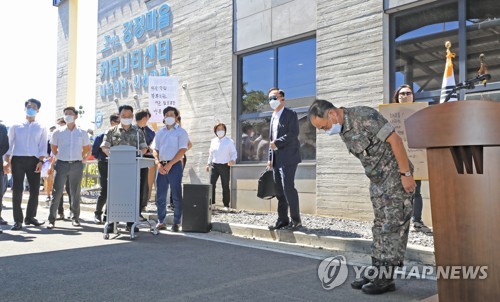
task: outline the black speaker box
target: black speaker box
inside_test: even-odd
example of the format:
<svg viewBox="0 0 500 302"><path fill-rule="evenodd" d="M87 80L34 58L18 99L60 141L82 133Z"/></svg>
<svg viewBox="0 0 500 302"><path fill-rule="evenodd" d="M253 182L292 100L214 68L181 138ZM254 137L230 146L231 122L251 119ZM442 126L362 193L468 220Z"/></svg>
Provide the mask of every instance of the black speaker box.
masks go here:
<svg viewBox="0 0 500 302"><path fill-rule="evenodd" d="M183 207L182 230L185 232L209 232L211 228L211 219L212 209L211 211L212 187L210 184L183 184Z"/></svg>

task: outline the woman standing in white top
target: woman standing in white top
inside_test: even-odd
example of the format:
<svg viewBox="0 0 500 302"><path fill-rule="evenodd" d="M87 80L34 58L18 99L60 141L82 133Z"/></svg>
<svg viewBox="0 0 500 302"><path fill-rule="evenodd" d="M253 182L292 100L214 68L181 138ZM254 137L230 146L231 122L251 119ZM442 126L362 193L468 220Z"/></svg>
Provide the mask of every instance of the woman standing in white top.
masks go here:
<svg viewBox="0 0 500 302"><path fill-rule="evenodd" d="M230 172L230 168L235 162L237 158L237 154L234 142L232 139L226 136L227 128L225 124L221 123L215 125L213 130L216 137L212 139L209 151L209 155L206 170L207 172L211 171L210 178L210 182L212 186L212 204L215 204L215 187L219 176L221 177L223 201L225 211L228 211L230 206L230 191L229 186Z"/></svg>

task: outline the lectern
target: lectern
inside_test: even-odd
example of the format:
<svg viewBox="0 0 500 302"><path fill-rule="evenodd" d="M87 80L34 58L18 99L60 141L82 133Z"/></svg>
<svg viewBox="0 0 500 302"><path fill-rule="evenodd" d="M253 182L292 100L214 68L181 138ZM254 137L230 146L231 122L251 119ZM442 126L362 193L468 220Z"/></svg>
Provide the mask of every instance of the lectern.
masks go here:
<svg viewBox="0 0 500 302"><path fill-rule="evenodd" d="M432 106L419 111L409 117L405 122L409 148L427 148L429 180L436 262L436 266L460 266L451 277L459 278L438 278L438 294L439 302L448 301L499 301L500 293L500 103L491 101L458 101ZM482 280L477 277L484 276L480 271L476 277L466 276L465 271L477 268L479 266L487 266L487 277Z"/></svg>
<svg viewBox="0 0 500 302"><path fill-rule="evenodd" d="M110 149L110 155L108 159L108 177L107 214L107 220L104 229L104 238L108 239L107 227L109 223L118 222L134 222L130 234L131 239L135 238L134 228L141 224L140 217L140 169L154 165L154 160L149 158L137 157L136 155L138 151L134 146L115 146ZM158 232L153 221L145 221L149 226L152 233L156 235ZM117 223L114 223L114 232L116 232L116 227Z"/></svg>

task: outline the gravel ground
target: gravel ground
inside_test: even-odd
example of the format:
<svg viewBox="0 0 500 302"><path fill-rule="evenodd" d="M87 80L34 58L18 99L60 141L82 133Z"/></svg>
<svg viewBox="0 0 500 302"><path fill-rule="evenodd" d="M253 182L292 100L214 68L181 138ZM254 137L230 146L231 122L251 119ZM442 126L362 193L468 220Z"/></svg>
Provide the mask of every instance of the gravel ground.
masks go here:
<svg viewBox="0 0 500 302"><path fill-rule="evenodd" d="M372 239L372 233L371 231L372 223L370 222L341 218L319 216L315 215L301 214L303 227L300 231L308 234L312 234L322 236L334 236L348 238L357 238ZM276 213L251 212L247 211L238 211L233 209L229 212L225 212L218 210L213 213L212 218L212 222L243 224L262 226L274 225L278 217ZM433 248L434 244L432 235L414 231L411 228L408 240L408 244Z"/></svg>

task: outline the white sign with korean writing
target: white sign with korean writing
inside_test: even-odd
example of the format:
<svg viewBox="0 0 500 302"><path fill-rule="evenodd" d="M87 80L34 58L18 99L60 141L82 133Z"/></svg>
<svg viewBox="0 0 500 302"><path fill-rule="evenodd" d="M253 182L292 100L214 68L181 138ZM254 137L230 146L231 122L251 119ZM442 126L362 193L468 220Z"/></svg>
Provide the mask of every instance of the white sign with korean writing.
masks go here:
<svg viewBox="0 0 500 302"><path fill-rule="evenodd" d="M169 106L178 108L178 78L165 76L149 76L149 88L148 92L149 98L149 109L151 113L151 117L150 122L163 122L163 109Z"/></svg>

